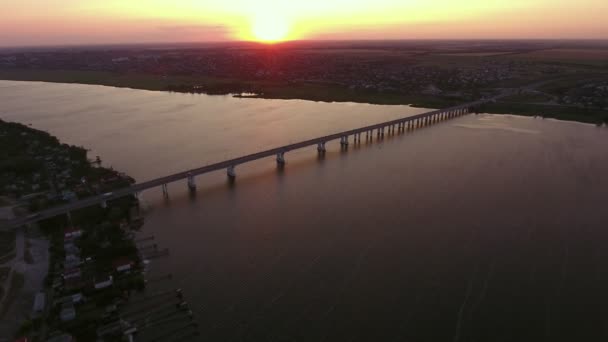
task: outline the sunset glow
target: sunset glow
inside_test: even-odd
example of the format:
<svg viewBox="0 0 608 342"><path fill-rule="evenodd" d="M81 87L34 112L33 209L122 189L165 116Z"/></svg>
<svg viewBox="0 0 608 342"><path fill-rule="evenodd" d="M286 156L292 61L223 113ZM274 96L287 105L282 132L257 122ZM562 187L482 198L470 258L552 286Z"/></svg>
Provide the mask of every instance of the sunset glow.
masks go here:
<svg viewBox="0 0 608 342"><path fill-rule="evenodd" d="M391 39L520 38L608 38L608 0L582 0L575 2L564 0L464 0L456 2L449 0L269 0L176 0L171 2L160 0L115 0L93 1L71 0L35 0L3 3L0 15L0 46L49 44L179 42L249 40L269 42L303 39Z"/></svg>
<svg viewBox="0 0 608 342"><path fill-rule="evenodd" d="M281 13L270 11L266 11L263 13L257 14L252 21L251 33L254 40L271 43L286 40L290 32L290 24L286 16Z"/></svg>

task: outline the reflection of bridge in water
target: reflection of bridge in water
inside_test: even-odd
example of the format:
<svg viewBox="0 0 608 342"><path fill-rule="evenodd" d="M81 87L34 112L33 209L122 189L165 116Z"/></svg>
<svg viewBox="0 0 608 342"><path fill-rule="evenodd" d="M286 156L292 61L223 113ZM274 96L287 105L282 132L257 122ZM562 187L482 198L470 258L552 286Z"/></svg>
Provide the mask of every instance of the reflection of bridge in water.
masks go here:
<svg viewBox="0 0 608 342"><path fill-rule="evenodd" d="M136 195L145 190L161 187L165 196L167 192L167 184L182 180L187 180L187 186L193 191L196 187L195 176L221 170L226 170L228 177L232 179L236 178L236 167L241 164L268 157L276 157L276 162L280 165L285 164L285 153L294 150L312 146L316 146L318 153L324 153L328 142L339 140L342 147L348 146L351 136L354 144L360 143L364 134L366 140L373 140L375 136L380 139L386 134L391 134L409 131L468 114L478 106L506 95L506 94L449 108L429 112L329 135L308 140L232 159L136 184L126 188L118 189L106 194L93 196L64 205L55 207L35 213L31 215L7 221L3 228L7 229L29 224L60 215L68 214L72 211L96 205L101 205L105 207L108 201L131 195Z"/></svg>

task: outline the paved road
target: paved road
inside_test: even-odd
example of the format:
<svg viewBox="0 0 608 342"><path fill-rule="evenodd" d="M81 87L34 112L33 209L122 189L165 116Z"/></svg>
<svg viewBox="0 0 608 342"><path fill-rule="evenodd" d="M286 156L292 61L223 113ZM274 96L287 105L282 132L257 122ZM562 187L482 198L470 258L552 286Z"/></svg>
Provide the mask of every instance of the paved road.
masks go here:
<svg viewBox="0 0 608 342"><path fill-rule="evenodd" d="M109 194L93 196L64 205L55 207L24 217L14 219L6 222L0 229L5 230L13 229L20 226L30 224L56 216L62 215L75 210L102 204L103 202L139 193L145 190L186 179L190 176L194 176L225 169L259 159L274 156L278 154L319 144L358 134L431 117L438 114L452 112L457 110L468 109L513 93L509 90L500 95L494 97L468 103L444 109L429 112L394 120L337 133L284 146L224 161L167 176L136 184L126 188L115 190Z"/></svg>

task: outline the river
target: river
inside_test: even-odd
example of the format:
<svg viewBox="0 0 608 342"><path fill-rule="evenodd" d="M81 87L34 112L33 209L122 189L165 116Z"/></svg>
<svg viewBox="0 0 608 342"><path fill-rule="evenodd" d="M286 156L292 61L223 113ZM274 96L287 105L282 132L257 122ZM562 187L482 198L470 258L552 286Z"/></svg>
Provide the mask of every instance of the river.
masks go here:
<svg viewBox="0 0 608 342"><path fill-rule="evenodd" d="M272 158L238 166L236 183L229 185L224 172L197 177L197 194L189 195L185 183L171 184L167 201L157 189L142 194L146 212L145 235L154 235L159 246L170 249L170 257L152 260L153 272L173 274L172 287L181 287L194 311L203 339L227 341L415 341L600 340L608 337L608 271L608 209L608 129L583 124L505 115L468 115L430 127L341 150L335 141L322 159L313 148L288 153L286 167L280 171ZM416 107L253 99L154 92L96 86L0 81L0 119L25 123L49 132L65 142L92 148L90 156L100 155L104 162L142 181L233 157L331 133L426 111Z"/></svg>

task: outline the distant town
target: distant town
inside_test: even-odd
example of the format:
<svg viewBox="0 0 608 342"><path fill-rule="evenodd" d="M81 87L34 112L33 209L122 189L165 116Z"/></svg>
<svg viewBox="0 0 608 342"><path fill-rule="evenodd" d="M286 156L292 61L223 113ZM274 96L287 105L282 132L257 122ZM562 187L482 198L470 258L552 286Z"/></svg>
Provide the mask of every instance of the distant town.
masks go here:
<svg viewBox="0 0 608 342"><path fill-rule="evenodd" d="M539 80L558 80L553 84L505 99L502 103L486 108L490 112L553 116L568 119L572 112L577 116L574 120L598 123L608 121L608 46L603 42L531 41L435 42L398 41L394 42L286 43L268 46L255 43L163 46L124 46L17 50L0 52L0 79L55 81L60 82L98 84L144 89L271 98L290 98L326 101L349 101L388 104L408 104L437 108L497 93L504 88L520 86Z"/></svg>

